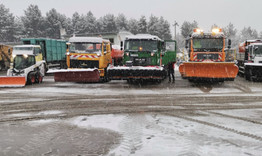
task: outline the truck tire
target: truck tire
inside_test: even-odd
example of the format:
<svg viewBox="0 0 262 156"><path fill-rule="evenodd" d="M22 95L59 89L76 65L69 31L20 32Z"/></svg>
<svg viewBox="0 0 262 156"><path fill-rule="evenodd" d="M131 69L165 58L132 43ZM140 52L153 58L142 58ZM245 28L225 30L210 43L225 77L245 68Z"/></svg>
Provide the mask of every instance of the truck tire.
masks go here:
<svg viewBox="0 0 262 156"><path fill-rule="evenodd" d="M0 71L4 70L5 68L5 66L3 62L1 60L0 65Z"/></svg>
<svg viewBox="0 0 262 156"><path fill-rule="evenodd" d="M40 74L39 72L37 75L36 73L35 79L35 83L42 83L43 79L43 78Z"/></svg>
<svg viewBox="0 0 262 156"><path fill-rule="evenodd" d="M252 73L251 69L247 68L245 70L245 79L249 81L253 80L252 79Z"/></svg>
<svg viewBox="0 0 262 156"><path fill-rule="evenodd" d="M27 77L27 84L31 85L32 84L36 82L36 78L35 74L31 73L29 73Z"/></svg>

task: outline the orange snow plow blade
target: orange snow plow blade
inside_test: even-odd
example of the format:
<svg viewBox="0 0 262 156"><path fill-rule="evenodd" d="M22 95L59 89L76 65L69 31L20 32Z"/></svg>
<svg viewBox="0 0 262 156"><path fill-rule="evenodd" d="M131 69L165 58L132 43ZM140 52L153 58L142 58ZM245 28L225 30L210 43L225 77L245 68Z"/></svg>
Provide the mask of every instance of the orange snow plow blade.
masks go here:
<svg viewBox="0 0 262 156"><path fill-rule="evenodd" d="M238 71L238 68L234 63L230 62L185 62L179 66L179 71L182 77L187 78L198 78L217 79L234 80L237 75Z"/></svg>
<svg viewBox="0 0 262 156"><path fill-rule="evenodd" d="M62 70L52 71L48 73L54 73L54 78L55 82L99 82L100 78L100 74L98 70L99 69L65 69L67 70Z"/></svg>
<svg viewBox="0 0 262 156"><path fill-rule="evenodd" d="M24 87L26 85L26 81L25 77L20 77L22 76L17 77L13 76L15 77L0 77L0 87Z"/></svg>

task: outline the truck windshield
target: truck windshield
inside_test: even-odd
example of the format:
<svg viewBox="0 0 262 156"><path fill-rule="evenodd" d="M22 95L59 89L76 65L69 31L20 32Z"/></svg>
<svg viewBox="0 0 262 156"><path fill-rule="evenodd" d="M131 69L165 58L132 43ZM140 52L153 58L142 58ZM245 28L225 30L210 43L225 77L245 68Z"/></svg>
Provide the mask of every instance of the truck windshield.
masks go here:
<svg viewBox="0 0 262 156"><path fill-rule="evenodd" d="M101 50L101 46L102 48L101 43L87 43L84 42L80 43L71 43L70 48L70 52L85 53L95 53L93 54L101 53L102 49Z"/></svg>
<svg viewBox="0 0 262 156"><path fill-rule="evenodd" d="M14 47L14 50L21 51L32 51L33 49L33 47Z"/></svg>
<svg viewBox="0 0 262 156"><path fill-rule="evenodd" d="M262 56L262 45L258 46L253 47L255 48L254 52L255 50L255 55L258 56Z"/></svg>
<svg viewBox="0 0 262 156"><path fill-rule="evenodd" d="M35 60L34 56L21 55L17 55L14 59L14 67L15 69L19 69L19 70L27 68L35 64Z"/></svg>
<svg viewBox="0 0 262 156"><path fill-rule="evenodd" d="M200 38L202 39L193 39L193 46L194 52L221 52L223 48L223 40L222 38L214 39L206 39Z"/></svg>
<svg viewBox="0 0 262 156"><path fill-rule="evenodd" d="M125 42L125 50L128 51L140 51L153 52L157 52L157 41L153 40L128 40L126 41Z"/></svg>

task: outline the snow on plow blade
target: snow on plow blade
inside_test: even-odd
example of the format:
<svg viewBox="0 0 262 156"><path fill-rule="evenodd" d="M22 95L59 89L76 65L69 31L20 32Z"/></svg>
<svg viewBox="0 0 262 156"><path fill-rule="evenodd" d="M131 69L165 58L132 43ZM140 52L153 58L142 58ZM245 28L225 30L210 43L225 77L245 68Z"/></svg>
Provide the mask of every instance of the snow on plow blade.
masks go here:
<svg viewBox="0 0 262 156"><path fill-rule="evenodd" d="M99 82L100 78L100 74L98 70L99 69L66 69L64 70L55 70L47 72L49 73L53 73L54 75L54 80L57 82Z"/></svg>
<svg viewBox="0 0 262 156"><path fill-rule="evenodd" d="M26 85L26 81L25 77L17 76L13 76L15 77L0 77L0 87L24 87Z"/></svg>
<svg viewBox="0 0 262 156"><path fill-rule="evenodd" d="M131 79L157 79L161 80L165 78L167 74L163 67L149 67L135 66L131 67L122 66L118 67L109 67L108 70L108 77L111 79L124 79L122 80Z"/></svg>
<svg viewBox="0 0 262 156"><path fill-rule="evenodd" d="M179 71L182 77L187 78L194 78L213 79L219 79L230 80L234 80L237 75L238 71L238 68L234 63L230 62L185 62L179 66Z"/></svg>

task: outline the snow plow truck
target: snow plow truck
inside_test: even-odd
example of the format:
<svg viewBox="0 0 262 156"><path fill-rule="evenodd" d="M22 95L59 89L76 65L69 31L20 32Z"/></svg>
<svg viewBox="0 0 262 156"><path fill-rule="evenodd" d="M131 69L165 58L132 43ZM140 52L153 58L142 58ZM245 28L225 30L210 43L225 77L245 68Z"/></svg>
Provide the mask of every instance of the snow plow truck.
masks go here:
<svg viewBox="0 0 262 156"><path fill-rule="evenodd" d="M0 77L0 87L22 87L26 85L26 84L41 83L45 74L45 62L42 57L41 49L39 45L21 45L17 46L13 46L13 65L7 72L7 76L4 76Z"/></svg>
<svg viewBox="0 0 262 156"><path fill-rule="evenodd" d="M136 34L138 35L127 36L124 42L124 56L123 61L121 66L116 66L112 65L108 67L108 78L116 80L125 80L129 81L138 80L162 80L166 78L167 74L168 64L176 62L176 41L171 40L169 41L165 41L156 36L148 34ZM121 47L123 47L123 42L121 42Z"/></svg>
<svg viewBox="0 0 262 156"><path fill-rule="evenodd" d="M111 48L110 41L97 37L71 37L69 40L69 51L66 55L67 65L68 69L56 70L51 71L48 73L54 73L54 78L56 82L102 82L100 81L106 82L108 81L107 72L107 68L112 61L111 52Z"/></svg>
<svg viewBox="0 0 262 156"><path fill-rule="evenodd" d="M11 60L12 56L12 47L10 46L0 44L0 71L9 69L10 67Z"/></svg>
<svg viewBox="0 0 262 156"><path fill-rule="evenodd" d="M250 80L250 81L262 78L262 40L256 39L258 40L247 40L239 44L239 49L237 55L237 64L239 68L239 75L240 75L244 76L246 80Z"/></svg>
<svg viewBox="0 0 262 156"><path fill-rule="evenodd" d="M186 41L186 46L185 46L188 51L189 55L189 61L182 63L179 67L179 71L182 77L187 79L190 81L196 81L200 80L218 82L222 82L226 80L233 81L237 75L238 71L238 68L232 60L232 62L226 61L225 48L227 43L229 50L231 45L231 42L230 38L227 42L224 34L220 28L214 28L211 33L204 33L202 29L194 29L193 35L192 33L189 37Z"/></svg>

